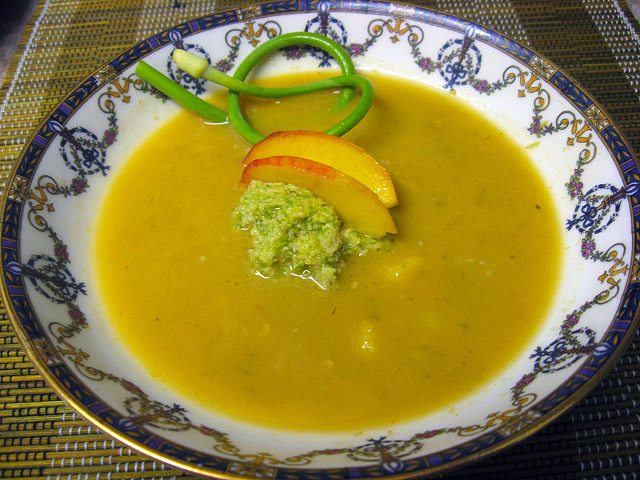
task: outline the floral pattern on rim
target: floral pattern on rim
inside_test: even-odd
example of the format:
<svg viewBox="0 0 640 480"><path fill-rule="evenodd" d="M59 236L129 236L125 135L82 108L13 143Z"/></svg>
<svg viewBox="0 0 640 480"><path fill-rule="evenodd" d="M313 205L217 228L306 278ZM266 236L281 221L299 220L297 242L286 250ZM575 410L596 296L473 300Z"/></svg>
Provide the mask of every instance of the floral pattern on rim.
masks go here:
<svg viewBox="0 0 640 480"><path fill-rule="evenodd" d="M51 120L43 129L52 143L52 136L59 135L59 156L76 176L67 181L41 174L30 189L28 175L19 172L14 178L10 201L26 206L29 225L36 231L46 234L51 243L52 253L36 253L24 265L11 259L13 241L17 242L17 229L4 225L4 282L18 285L24 276L48 300L66 305L70 324L52 322L47 327L55 344L37 341L52 363L62 364L63 357L85 378L94 381L109 381L120 386L128 395L123 404L128 416L109 415L122 430L139 432L150 427L167 431L196 431L214 440L213 451L234 459L226 464L229 472L276 475L275 467L309 465L314 457L344 455L355 462L380 465L365 472L383 475L412 471L419 460L424 465L434 465L457 458L461 453L456 447L417 460L413 457L424 448L424 441L448 433L473 439L465 444L467 452L479 451L494 440L479 435L495 431L518 432L543 413L537 410L537 395L529 390L538 378L566 368L589 355L602 359L611 355L614 342L606 338L598 343L592 330L580 323L585 313L620 297L623 288L622 281L629 276L630 266L625 259L630 246L618 242L603 251L597 249L596 238L615 221L622 202L638 192L638 181L618 188L604 183L586 189L582 176L596 155L593 126L599 131L609 126L606 117L596 112L584 119L572 112L562 112L552 123L542 116L552 99L542 82L553 80L555 68L533 56L530 68L514 65L505 70L501 79L491 81L476 77L482 70L481 49L475 45L475 29L466 29L462 39L456 38L443 44L437 62L421 53L421 28L409 23L406 16L396 17L375 19L369 23L367 40L347 45L347 30L339 28L343 42L354 57L365 55L386 30L393 45L405 34L417 67L428 74L439 70L447 88L468 86L480 94L491 94L518 84L517 99L525 99L532 95L533 120L525 129L538 138L568 130L567 147L579 148L577 165L566 183L568 197L577 203L573 218L567 220L567 230L577 229L583 236L579 246L582 258L604 264L607 268L597 279L602 286L601 292L583 303L561 320L557 338L547 345L536 347L531 355L532 367L511 387L511 408L488 414L483 423L439 428L418 433L405 440L383 436L370 439L357 447L315 450L293 457L280 459L269 453L242 452L225 434L211 427L194 424L183 407L176 404L168 405L151 398L131 381L90 366L91 355L72 343L74 335L88 323L76 301L79 294L86 295L83 283L76 280L70 270L72 253L47 221L47 215L55 211L55 199L82 195L87 192L92 174L108 175L106 152L119 137L115 99L127 104L129 88L161 97L135 76L115 77L98 99L98 106L106 116L108 126L101 137L81 126L70 128L57 120ZM269 20L256 29L252 19L261 12L247 9L243 29L230 29L229 55L215 65L221 69L231 69L238 53L239 38L245 38L254 46L262 33L281 34L281 26ZM318 3L318 22L307 22L307 26L344 26L329 13L328 2ZM108 70L100 79L100 83L115 72ZM290 474L305 477L300 471L290 470ZM436 24L443 25L443 18L438 16ZM302 56L288 54L288 59Z"/></svg>

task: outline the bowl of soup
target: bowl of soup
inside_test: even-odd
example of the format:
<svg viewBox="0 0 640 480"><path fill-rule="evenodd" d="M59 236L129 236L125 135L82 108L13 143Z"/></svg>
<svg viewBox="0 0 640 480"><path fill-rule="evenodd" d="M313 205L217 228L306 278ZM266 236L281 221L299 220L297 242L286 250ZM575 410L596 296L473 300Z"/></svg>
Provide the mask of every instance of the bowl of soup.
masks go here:
<svg viewBox="0 0 640 480"><path fill-rule="evenodd" d="M538 430L583 397L615 362L637 327L636 226L639 169L628 145L602 108L557 66L506 37L466 20L417 7L383 2L318 2L304 6L271 2L197 18L151 37L97 70L64 99L33 135L14 170L3 208L2 283L5 302L17 333L37 368L63 399L104 432L149 455L193 473L214 477L421 476L438 473L487 456ZM246 188L240 181L251 144L228 122L214 123L180 107L134 73L142 59L192 93L224 109L229 91L179 71L172 58L176 48L195 53L219 70L232 74L241 60L260 44L287 32L316 32L338 41L374 88L374 102L366 117L342 137L367 151L391 175L398 204L388 209L397 229L385 247L346 257L330 286L305 275L266 275L250 263L251 235L233 223ZM285 99L242 98L243 112L259 132L323 131L343 114L335 109L339 88ZM254 84L275 87L306 83L338 74L335 58L321 50L294 45L270 55L249 77Z"/></svg>

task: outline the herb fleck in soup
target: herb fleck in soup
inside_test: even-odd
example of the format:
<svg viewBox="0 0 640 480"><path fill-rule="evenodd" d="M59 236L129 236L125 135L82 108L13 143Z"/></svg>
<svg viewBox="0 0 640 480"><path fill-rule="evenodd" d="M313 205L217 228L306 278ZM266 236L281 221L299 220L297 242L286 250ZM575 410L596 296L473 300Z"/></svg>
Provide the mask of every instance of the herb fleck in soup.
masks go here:
<svg viewBox="0 0 640 480"><path fill-rule="evenodd" d="M556 290L561 262L561 226L551 197L529 157L489 120L450 94L387 76L369 75L376 88L376 100L367 118L345 137L368 150L391 174L401 202L392 211L399 233L392 249L349 259L335 286L325 290L299 278L265 279L253 274L247 261L248 235L233 228L231 215L243 191L239 184L243 158L250 147L229 126L209 125L186 111L167 122L135 151L115 177L97 219L94 259L103 302L116 332L154 379L215 412L255 424L301 431L348 431L397 424L451 405L495 377L520 353L544 319ZM334 120L335 94L326 92L276 102L245 100L247 113L262 132L278 129L323 129ZM308 75L270 79L273 86L313 80Z"/></svg>

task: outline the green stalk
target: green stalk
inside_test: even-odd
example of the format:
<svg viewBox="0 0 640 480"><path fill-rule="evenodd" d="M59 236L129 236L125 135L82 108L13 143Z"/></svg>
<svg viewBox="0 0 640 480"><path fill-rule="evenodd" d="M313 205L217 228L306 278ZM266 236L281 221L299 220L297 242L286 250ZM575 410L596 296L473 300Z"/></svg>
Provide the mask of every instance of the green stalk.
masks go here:
<svg viewBox="0 0 640 480"><path fill-rule="evenodd" d="M226 112L212 105L198 97L164 75L144 61L140 61L136 67L135 73L142 79L166 95L177 103L188 109L193 111L208 121L216 123L226 123L228 117Z"/></svg>

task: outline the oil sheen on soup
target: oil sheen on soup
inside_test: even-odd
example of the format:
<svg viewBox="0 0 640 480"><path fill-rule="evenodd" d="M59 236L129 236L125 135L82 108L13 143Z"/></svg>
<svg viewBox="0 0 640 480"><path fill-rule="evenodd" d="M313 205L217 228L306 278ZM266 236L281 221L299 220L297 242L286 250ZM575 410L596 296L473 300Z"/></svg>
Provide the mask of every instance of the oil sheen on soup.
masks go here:
<svg viewBox="0 0 640 480"><path fill-rule="evenodd" d="M336 285L324 290L300 278L266 279L255 274L248 262L249 235L232 226L232 214L244 189L239 184L242 160L250 147L229 125L209 125L191 113L183 112L163 125L135 151L117 173L104 200L96 226L94 256L101 297L116 333L151 376L181 395L217 413L257 425L296 431L359 431L366 428L391 426L448 407L492 379L521 352L545 317L556 288L561 260L561 226L552 200L529 157L489 120L457 99L455 95L386 76L370 75L376 90L375 104L364 121L345 137L366 149L390 171L401 203L391 210L399 231L393 249L347 260ZM260 131L299 129L325 130L335 119L336 92L323 93L280 101L243 100L248 115ZM315 80L315 76L299 75L268 80L273 86Z"/></svg>

